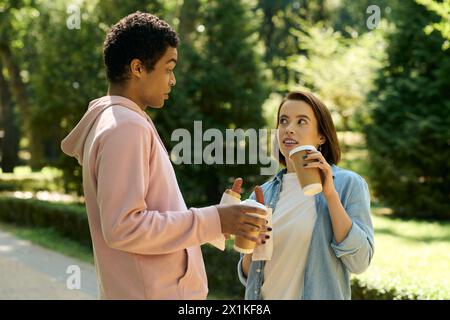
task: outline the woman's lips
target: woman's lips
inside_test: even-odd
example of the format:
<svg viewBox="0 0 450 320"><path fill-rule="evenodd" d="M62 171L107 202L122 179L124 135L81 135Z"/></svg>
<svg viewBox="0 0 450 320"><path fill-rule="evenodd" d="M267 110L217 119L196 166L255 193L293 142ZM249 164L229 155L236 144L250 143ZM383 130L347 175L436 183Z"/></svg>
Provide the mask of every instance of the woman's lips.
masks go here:
<svg viewBox="0 0 450 320"><path fill-rule="evenodd" d="M283 143L284 147L289 148L291 148L296 146L300 143L294 139L289 138L285 138L284 140L283 138Z"/></svg>

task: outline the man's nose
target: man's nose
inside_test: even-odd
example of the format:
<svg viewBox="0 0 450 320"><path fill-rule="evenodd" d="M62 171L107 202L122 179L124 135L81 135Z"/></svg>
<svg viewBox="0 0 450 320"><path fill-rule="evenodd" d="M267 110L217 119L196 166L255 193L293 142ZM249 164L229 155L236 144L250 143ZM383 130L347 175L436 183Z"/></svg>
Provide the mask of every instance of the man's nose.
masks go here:
<svg viewBox="0 0 450 320"><path fill-rule="evenodd" d="M172 87L176 85L176 79L174 75L173 75L169 82Z"/></svg>

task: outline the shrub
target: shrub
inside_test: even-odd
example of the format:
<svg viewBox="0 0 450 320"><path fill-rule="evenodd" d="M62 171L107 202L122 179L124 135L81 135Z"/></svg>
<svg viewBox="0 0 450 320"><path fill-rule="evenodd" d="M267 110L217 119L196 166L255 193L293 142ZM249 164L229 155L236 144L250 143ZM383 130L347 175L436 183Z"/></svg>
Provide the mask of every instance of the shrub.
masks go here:
<svg viewBox="0 0 450 320"><path fill-rule="evenodd" d="M31 199L18 199L14 198L0 197L0 220L7 222L25 226L49 228L50 227L55 229L63 236L77 241L84 245L91 246L91 241L87 216L84 208L79 205L72 205L48 202Z"/></svg>
<svg viewBox="0 0 450 320"><path fill-rule="evenodd" d="M0 192L7 191L28 191L33 192L44 191L59 192L63 191L63 187L62 172L55 168L49 167L45 167L39 172L32 172L31 168L23 166L24 167L16 167L13 173L0 173Z"/></svg>

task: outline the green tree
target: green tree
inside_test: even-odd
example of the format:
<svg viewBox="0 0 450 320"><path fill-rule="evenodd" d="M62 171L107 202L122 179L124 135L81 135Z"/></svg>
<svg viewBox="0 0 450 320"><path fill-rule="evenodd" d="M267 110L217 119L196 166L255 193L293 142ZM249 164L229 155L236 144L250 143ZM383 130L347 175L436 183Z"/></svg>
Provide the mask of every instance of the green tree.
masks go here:
<svg viewBox="0 0 450 320"><path fill-rule="evenodd" d="M289 84L291 88L304 87L320 96L333 113L337 115L339 128L344 131L359 129L355 124L354 117L357 113L360 117L368 111L366 96L372 88L376 72L381 66L384 56L385 43L382 28L372 32L359 35L355 30L352 38L346 38L340 33L322 23L307 26L305 21L302 31L291 30L299 39L299 47L304 54L291 56L288 60L288 66L292 71L298 73L299 82ZM382 26L387 27L384 21Z"/></svg>
<svg viewBox="0 0 450 320"><path fill-rule="evenodd" d="M450 51L442 49L443 37L438 31L427 34L422 30L426 26L439 20L437 16L414 2L406 2L394 12L395 30L388 38L388 63L379 73L375 89L369 97L376 107L371 113L372 121L366 128L367 140L370 157L372 186L378 196L399 215L412 216L446 218L450 217L449 202L450 186L448 182L450 163L450 126Z"/></svg>
<svg viewBox="0 0 450 320"><path fill-rule="evenodd" d="M39 169L40 165L41 151L40 141L37 137L33 137L31 129L31 120L28 116L30 109L30 96L26 81L26 77L27 71L24 65L24 61L20 55L26 45L19 35L29 28L29 15L33 10L34 1L21 0L9 1L5 1L0 4L0 61L2 77L2 91L1 96L3 108L3 118L4 139L2 149L2 167L7 171L12 171L14 166L18 164L18 158L17 154L20 135L22 133L28 144L29 150L32 154L30 163L33 169ZM16 117L16 109L18 109L19 117Z"/></svg>
<svg viewBox="0 0 450 320"><path fill-rule="evenodd" d="M271 83L272 91L283 93L286 91L292 82L299 82L298 74L288 67L288 58L302 52L299 48L299 39L290 30L303 30L303 23L307 22L311 24L321 21L327 21L328 23L333 8L328 1L318 0L311 1L301 0L259 0L255 10L255 15L261 19L259 30L259 34L264 44L264 61L269 67L272 73L273 83Z"/></svg>
<svg viewBox="0 0 450 320"><path fill-rule="evenodd" d="M426 26L424 30L428 34L435 30L439 31L442 35L445 40L442 46L443 49L446 50L450 48L450 0L446 0L439 2L432 0L416 0L416 2L425 6L429 10L438 14L441 18L440 22L435 22Z"/></svg>
<svg viewBox="0 0 450 320"><path fill-rule="evenodd" d="M3 132L3 136L0 140L1 168L3 172L13 172L14 168L19 162L18 156L19 138L19 130L15 113L14 106L9 89L9 85L3 74L3 68L0 60L0 128Z"/></svg>

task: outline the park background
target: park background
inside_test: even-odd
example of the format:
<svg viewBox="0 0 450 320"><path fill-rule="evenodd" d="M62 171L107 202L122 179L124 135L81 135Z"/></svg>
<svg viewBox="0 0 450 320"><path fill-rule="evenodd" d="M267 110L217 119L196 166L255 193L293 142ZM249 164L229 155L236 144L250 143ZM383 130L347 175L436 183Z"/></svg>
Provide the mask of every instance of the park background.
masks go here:
<svg viewBox="0 0 450 320"><path fill-rule="evenodd" d="M352 276L353 299L450 299L450 208L449 204L450 126L450 1L420 0L322 0L300 1L276 0L248 0L84 1L0 0L0 229L39 245L89 263L93 262L87 219L82 195L81 170L75 159L65 156L60 149L60 143L80 119L90 101L106 94L107 85L102 59L102 45L108 28L124 16L137 10L152 13L164 19L176 29L180 37L179 62L175 72L177 84L163 110L148 110L169 151L177 142L171 141L171 133L179 127L193 132L193 121L203 121L203 129L275 128L276 112L281 99L289 90L308 89L323 100L332 112L343 152L341 167L356 171L368 181L372 199L372 215L375 231L375 255L369 268L364 274ZM210 205L218 202L224 189L230 186L235 177L244 176L244 197L249 195L255 185L264 183L269 177L259 175L260 165L208 165L204 164L173 165L188 207ZM243 288L236 275L237 255L229 244L224 254L208 245L202 247L209 280L210 299L243 299Z"/></svg>

